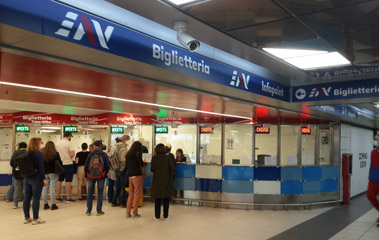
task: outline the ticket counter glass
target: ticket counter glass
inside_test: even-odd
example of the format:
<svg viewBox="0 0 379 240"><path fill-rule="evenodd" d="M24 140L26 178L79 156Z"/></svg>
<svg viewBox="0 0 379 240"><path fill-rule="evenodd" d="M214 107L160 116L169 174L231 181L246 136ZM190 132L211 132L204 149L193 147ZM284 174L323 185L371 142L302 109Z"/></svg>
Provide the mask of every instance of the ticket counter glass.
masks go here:
<svg viewBox="0 0 379 240"><path fill-rule="evenodd" d="M283 166L294 166L298 165L298 160L299 132L299 126L297 125L281 125L280 128L280 161L280 165Z"/></svg>
<svg viewBox="0 0 379 240"><path fill-rule="evenodd" d="M332 153L332 144L333 128L327 127L320 127L319 134L320 134L319 141L319 164L322 165L331 165L332 163L331 159Z"/></svg>
<svg viewBox="0 0 379 240"><path fill-rule="evenodd" d="M15 145L15 149L17 149L18 144L21 142L25 142L29 144L30 139L34 137L43 139L42 140L44 146L48 141L51 141L55 143L61 139L61 125L43 125L39 126L29 125L24 125L29 127L29 132L16 132ZM19 125L16 125L16 129L17 127Z"/></svg>
<svg viewBox="0 0 379 240"><path fill-rule="evenodd" d="M257 130L256 127L260 127L258 126L254 126L255 132L255 161L256 159L255 165L263 166L264 165L277 165L277 161L278 135L278 126L276 125L266 125L268 126L263 125L263 127L268 128L270 132Z"/></svg>
<svg viewBox="0 0 379 240"><path fill-rule="evenodd" d="M214 164L221 165L221 161L222 141L222 124L213 124L215 125L207 126L200 126L200 164ZM201 128L206 129L212 128L212 131L205 131L201 132Z"/></svg>
<svg viewBox="0 0 379 240"><path fill-rule="evenodd" d="M152 132L153 126L151 125L119 125L117 126L123 128L123 133L112 133L111 136L111 146L115 145L116 144L115 140L117 137L121 137L124 135L129 135L130 139L127 143L130 147L133 142L137 140L141 142L147 148L149 153L152 153L153 149L152 141L153 137L153 133Z"/></svg>
<svg viewBox="0 0 379 240"><path fill-rule="evenodd" d="M305 166L311 166L316 164L316 153L317 133L317 127L315 126L310 126L306 128L309 130L303 133L303 129L302 131L301 138L301 143L302 165Z"/></svg>
<svg viewBox="0 0 379 240"><path fill-rule="evenodd" d="M252 132L253 130L253 126L249 124L226 124L225 127L224 150L225 161L225 165L253 165L252 158L253 140L253 136Z"/></svg>

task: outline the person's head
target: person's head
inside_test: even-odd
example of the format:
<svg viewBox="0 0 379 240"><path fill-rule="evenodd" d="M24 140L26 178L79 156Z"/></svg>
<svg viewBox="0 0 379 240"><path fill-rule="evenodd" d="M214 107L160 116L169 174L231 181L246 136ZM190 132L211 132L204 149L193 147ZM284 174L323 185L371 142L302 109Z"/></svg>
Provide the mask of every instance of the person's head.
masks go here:
<svg viewBox="0 0 379 240"><path fill-rule="evenodd" d="M176 150L176 157L179 158L183 157L183 150L179 148L179 149Z"/></svg>
<svg viewBox="0 0 379 240"><path fill-rule="evenodd" d="M172 147L170 143L167 143L165 144L166 152L167 153L171 152L171 149Z"/></svg>
<svg viewBox="0 0 379 240"><path fill-rule="evenodd" d="M94 151L94 146L95 145L91 144L89 146L89 151L92 152Z"/></svg>
<svg viewBox="0 0 379 240"><path fill-rule="evenodd" d="M155 150L155 152L158 156L158 154L164 154L166 153L166 149L164 144L160 143L161 144L156 145Z"/></svg>
<svg viewBox="0 0 379 240"><path fill-rule="evenodd" d="M71 139L73 136L71 132L64 132L64 138L65 138L70 141L71 141Z"/></svg>
<svg viewBox="0 0 379 240"><path fill-rule="evenodd" d="M126 158L130 157L139 156L137 155L142 155L142 145L139 141L135 141L130 148L126 155Z"/></svg>
<svg viewBox="0 0 379 240"><path fill-rule="evenodd" d="M104 151L106 151L107 148L105 144L102 144L101 150L102 149Z"/></svg>
<svg viewBox="0 0 379 240"><path fill-rule="evenodd" d="M81 148L84 152L85 151L88 149L88 144L86 143L82 143Z"/></svg>
<svg viewBox="0 0 379 240"><path fill-rule="evenodd" d="M40 147L42 143L42 141L37 138L31 138L27 147L27 152L40 151Z"/></svg>
<svg viewBox="0 0 379 240"><path fill-rule="evenodd" d="M373 144L375 147L378 147L379 143L379 135L375 135L374 137Z"/></svg>
<svg viewBox="0 0 379 240"><path fill-rule="evenodd" d="M56 150L55 145L52 141L48 141L45 146L43 153L44 161L47 162L51 161L56 155Z"/></svg>
<svg viewBox="0 0 379 240"><path fill-rule="evenodd" d="M123 135L120 139L122 143L125 143L130 140L130 136L128 135Z"/></svg>
<svg viewBox="0 0 379 240"><path fill-rule="evenodd" d="M115 140L116 143L120 143L121 141L122 140L118 137L116 137Z"/></svg>
<svg viewBox="0 0 379 240"><path fill-rule="evenodd" d="M20 142L18 146L18 150L22 149L26 149L27 147L27 143L23 142Z"/></svg>
<svg viewBox="0 0 379 240"><path fill-rule="evenodd" d="M96 140L93 144L95 150L98 149L102 149L102 145L103 145L101 140Z"/></svg>

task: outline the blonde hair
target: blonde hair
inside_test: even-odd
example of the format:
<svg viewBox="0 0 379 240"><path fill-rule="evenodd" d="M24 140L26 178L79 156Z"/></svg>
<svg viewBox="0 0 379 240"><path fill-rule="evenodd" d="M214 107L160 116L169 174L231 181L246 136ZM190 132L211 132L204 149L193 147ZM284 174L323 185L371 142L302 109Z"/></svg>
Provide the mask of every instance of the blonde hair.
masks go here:
<svg viewBox="0 0 379 240"><path fill-rule="evenodd" d="M42 139L38 138L32 137L34 138L31 138L27 147L27 152L39 151L40 149L40 144L41 140Z"/></svg>

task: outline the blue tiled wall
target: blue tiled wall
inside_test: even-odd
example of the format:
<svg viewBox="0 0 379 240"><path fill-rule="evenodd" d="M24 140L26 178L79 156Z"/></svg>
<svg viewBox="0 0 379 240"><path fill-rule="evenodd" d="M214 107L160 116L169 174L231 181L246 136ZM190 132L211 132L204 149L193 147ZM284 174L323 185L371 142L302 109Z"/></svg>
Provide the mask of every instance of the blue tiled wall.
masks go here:
<svg viewBox="0 0 379 240"><path fill-rule="evenodd" d="M338 180L325 180L321 182L321 192L338 192Z"/></svg>
<svg viewBox="0 0 379 240"><path fill-rule="evenodd" d="M323 166L322 169L322 178L323 180L328 179L338 179L339 177L339 166Z"/></svg>
<svg viewBox="0 0 379 240"><path fill-rule="evenodd" d="M254 170L254 180L267 181L274 181L279 180L282 178L280 177L281 169L278 167L255 167Z"/></svg>
<svg viewBox="0 0 379 240"><path fill-rule="evenodd" d="M302 182L298 181L283 181L285 182L281 182L281 194L302 194L303 192L303 187Z"/></svg>
<svg viewBox="0 0 379 240"><path fill-rule="evenodd" d="M239 193L252 194L254 191L254 184L252 181L234 180L224 180L222 183L222 192L231 193Z"/></svg>
<svg viewBox="0 0 379 240"><path fill-rule="evenodd" d="M308 182L303 182L303 193L306 194L320 193L321 191L321 182L319 181L306 181Z"/></svg>
<svg viewBox="0 0 379 240"><path fill-rule="evenodd" d="M302 168L303 172L303 180L310 181L320 181L322 178L321 171L321 167L304 167Z"/></svg>
<svg viewBox="0 0 379 240"><path fill-rule="evenodd" d="M195 184L195 188L197 191L212 192L221 192L222 190L222 182L221 180L211 179L196 179Z"/></svg>
<svg viewBox="0 0 379 240"><path fill-rule="evenodd" d="M190 190L194 191L195 189L195 179L193 178L175 178L174 185L175 185L175 189L180 190Z"/></svg>
<svg viewBox="0 0 379 240"><path fill-rule="evenodd" d="M177 164L176 167L175 172L175 176L179 178L195 178L195 171L196 165L188 164Z"/></svg>
<svg viewBox="0 0 379 240"><path fill-rule="evenodd" d="M281 180L284 181L301 181L302 179L302 168L300 167L281 167Z"/></svg>
<svg viewBox="0 0 379 240"><path fill-rule="evenodd" d="M254 179L254 169L253 167L229 166L224 166L222 169L222 175L223 179L230 180L250 180Z"/></svg>
<svg viewBox="0 0 379 240"><path fill-rule="evenodd" d="M7 186L12 184L12 175L6 174L0 174L0 186Z"/></svg>

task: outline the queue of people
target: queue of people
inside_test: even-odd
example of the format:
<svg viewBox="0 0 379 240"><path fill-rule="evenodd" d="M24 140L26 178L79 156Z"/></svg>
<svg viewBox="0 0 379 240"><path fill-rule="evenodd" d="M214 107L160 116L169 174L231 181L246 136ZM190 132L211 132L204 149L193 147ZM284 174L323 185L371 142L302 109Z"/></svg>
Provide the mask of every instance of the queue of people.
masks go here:
<svg viewBox="0 0 379 240"><path fill-rule="evenodd" d="M126 207L126 218L139 218L138 206L142 191L143 182L146 177L146 162L143 161L142 154L147 152L147 148L138 141L134 141L130 148L127 143L130 138L128 134L116 139L116 144L106 153L106 146L99 140L90 145L83 143L81 147L82 151L75 154L74 150L70 148L71 133L65 133L64 138L55 144L51 141L47 142L42 150L42 138L31 138L28 145L24 142L20 143L10 162L12 169L14 191L13 196L14 203L13 208L17 208L23 197L24 223L40 224L46 222L39 217L40 199L42 195L44 210L50 209L55 210L59 209L57 202L62 201L61 192L62 182L65 181L66 203L76 202L71 198L71 183L73 179L75 162L77 166L78 188L78 200L83 200L82 185L86 182L87 202L86 216L91 216L93 196L97 183L97 198L96 215L100 216L105 213L102 209L105 181L108 177L108 201L114 207L118 206ZM187 162L181 148L176 151L176 158L171 152L171 144L158 144L154 150L154 155L151 160L152 184L151 196L155 203L155 211L154 218L160 220L161 206L163 202L163 219L168 220L169 202L174 192L174 170L177 162ZM30 206L33 211L33 218L30 217ZM130 187L127 195L125 191L125 187ZM28 161L31 165L26 167ZM75 155L75 161L71 161ZM32 205L29 204L33 198ZM50 199L47 198L50 192Z"/></svg>

